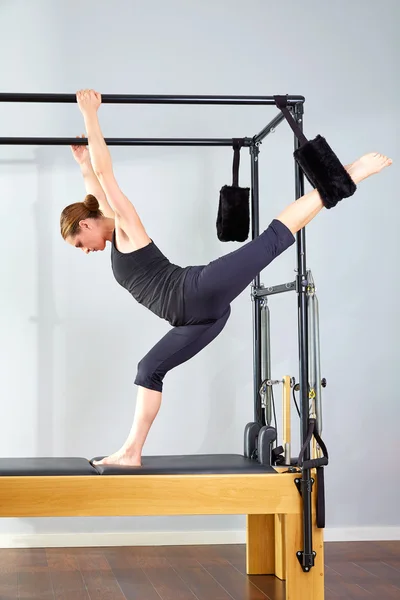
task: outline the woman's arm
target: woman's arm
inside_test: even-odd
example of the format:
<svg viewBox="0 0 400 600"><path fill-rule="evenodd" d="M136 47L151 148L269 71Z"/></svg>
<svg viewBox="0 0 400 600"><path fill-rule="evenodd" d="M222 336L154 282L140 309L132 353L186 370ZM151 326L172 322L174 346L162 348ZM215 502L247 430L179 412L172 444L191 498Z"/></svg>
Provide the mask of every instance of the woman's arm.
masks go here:
<svg viewBox="0 0 400 600"><path fill-rule="evenodd" d="M108 202L103 189L93 169L91 162L89 151L87 145L71 145L72 155L80 167L84 182L86 193L95 196L99 203L100 209L104 216L110 218L114 218L115 216L114 212Z"/></svg>
<svg viewBox="0 0 400 600"><path fill-rule="evenodd" d="M146 245L151 241L133 205L120 189L114 175L113 170L111 156L103 136L98 119L97 111L101 103L101 95L93 90L84 90L77 93L77 101L84 118L88 139L90 156L94 172L100 183L106 195L107 200L115 214L116 223L129 239L134 249L140 248Z"/></svg>

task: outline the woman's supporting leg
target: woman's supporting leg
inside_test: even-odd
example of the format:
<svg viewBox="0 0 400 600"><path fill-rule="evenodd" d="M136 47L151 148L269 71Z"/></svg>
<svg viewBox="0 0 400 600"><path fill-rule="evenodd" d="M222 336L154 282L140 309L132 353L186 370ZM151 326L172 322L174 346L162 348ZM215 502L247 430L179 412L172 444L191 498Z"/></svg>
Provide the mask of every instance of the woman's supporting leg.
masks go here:
<svg viewBox="0 0 400 600"><path fill-rule="evenodd" d="M153 422L159 411L161 405L163 380L167 372L190 359L217 337L224 327L230 315L230 307L228 306L219 318L207 323L177 327L169 331L150 351L139 363L137 376L135 382L139 387L133 423L127 439L119 451L95 464L115 464L140 466L143 446Z"/></svg>
<svg viewBox="0 0 400 600"><path fill-rule="evenodd" d="M140 466L142 449L154 420L158 413L161 405L162 397L162 392L139 386L136 402L133 424L126 440L120 449L115 453L101 461L95 462L93 464L115 464L135 466Z"/></svg>
<svg viewBox="0 0 400 600"><path fill-rule="evenodd" d="M204 306L209 310L219 311L221 307L231 303L254 279L261 271L292 244L295 240L294 235L314 218L324 206L317 190L313 190L291 204L281 212L278 216L261 235L236 250L213 261L204 267L198 276L195 294L190 295L185 301L188 308L188 313L201 314ZM367 154L350 165L346 169L356 184L391 164L391 160L380 154Z"/></svg>

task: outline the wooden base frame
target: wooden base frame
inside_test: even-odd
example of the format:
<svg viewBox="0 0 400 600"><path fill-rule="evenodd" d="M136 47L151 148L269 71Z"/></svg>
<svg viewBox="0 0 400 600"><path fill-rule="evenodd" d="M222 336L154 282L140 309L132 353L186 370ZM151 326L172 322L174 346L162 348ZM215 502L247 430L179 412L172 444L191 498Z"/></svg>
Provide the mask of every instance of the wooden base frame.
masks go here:
<svg viewBox="0 0 400 600"><path fill-rule="evenodd" d="M308 573L304 573L295 553L302 549L302 504L301 497L294 482L295 474L287 473L272 474L178 475L37 476L2 476L0 487L0 517L127 516L221 514L247 514L247 573L253 575L270 574L286 580L286 600L324 600L324 589L323 531L316 528L315 517L313 524L313 548L316 552L315 566ZM315 491L313 491L313 512L315 516Z"/></svg>

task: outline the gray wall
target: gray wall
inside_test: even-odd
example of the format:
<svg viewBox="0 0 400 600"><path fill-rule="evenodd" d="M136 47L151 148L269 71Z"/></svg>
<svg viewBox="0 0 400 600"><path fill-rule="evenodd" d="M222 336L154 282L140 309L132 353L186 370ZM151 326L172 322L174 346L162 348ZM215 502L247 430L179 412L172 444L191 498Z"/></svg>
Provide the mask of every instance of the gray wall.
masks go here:
<svg viewBox="0 0 400 600"><path fill-rule="evenodd" d="M80 87L93 87L104 93L200 94L305 94L305 129L309 138L322 132L345 163L370 150L388 153L396 161L390 171L361 185L357 194L332 211L325 211L308 228L308 261L317 283L320 302L322 366L329 385L324 394L324 435L332 459L327 473L327 527L399 526L397 465L398 443L398 401L396 368L399 362L398 275L398 234L399 202L397 188L399 145L397 103L399 96L397 27L399 8L397 0L320 2L212 1L93 2L2 1L0 5L1 91L74 93ZM4 456L81 455L88 457L117 450L128 432L135 404L134 374L137 362L169 327L139 306L112 279L108 252L87 257L64 244L58 231L59 213L66 204L84 197L84 185L68 148L0 147L0 175L3 217L1 243L1 395L0 454ZM196 358L167 376L163 407L144 448L147 454L222 452L242 452L243 425L252 418L252 351L251 304L247 290L234 302L231 320L222 335ZM231 178L231 153L228 149L142 148L111 149L120 186L136 205L150 234L173 261L183 264L203 263L238 246L217 241L215 227L219 188ZM277 111L264 107L104 106L99 110L104 136L239 136L255 134ZM1 532L180 530L243 528L243 517L190 518L2 520ZM284 123L261 147L261 223L265 226L293 197L292 133ZM77 105L4 105L0 106L1 135L75 136L84 131ZM273 376L297 375L296 296L288 295L271 300L273 327ZM261 275L265 285L293 280L296 253L293 247ZM247 152L243 152L241 184L250 183ZM293 417L295 441L298 427Z"/></svg>

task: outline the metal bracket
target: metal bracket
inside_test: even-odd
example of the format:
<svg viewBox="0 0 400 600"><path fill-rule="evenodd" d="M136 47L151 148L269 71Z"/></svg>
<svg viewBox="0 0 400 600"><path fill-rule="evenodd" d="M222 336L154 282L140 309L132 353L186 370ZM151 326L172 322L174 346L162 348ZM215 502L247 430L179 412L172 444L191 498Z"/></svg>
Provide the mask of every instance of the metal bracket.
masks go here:
<svg viewBox="0 0 400 600"><path fill-rule="evenodd" d="M308 480L304 481L304 480L299 478L295 478L294 481L300 495L302 496L303 494L303 487L307 488L306 489L306 492L312 492L312 487L315 481L312 477Z"/></svg>
<svg viewBox="0 0 400 600"><path fill-rule="evenodd" d="M296 551L296 556L304 572L309 572L312 567L314 567L315 562L316 552L314 551L309 555L305 555L303 551L298 551L297 553Z"/></svg>
<svg viewBox="0 0 400 600"><path fill-rule="evenodd" d="M297 289L296 281L295 281L284 284L280 284L280 285L264 287L254 288L252 292L253 298L261 298L270 295L291 291L296 291Z"/></svg>
<svg viewBox="0 0 400 600"><path fill-rule="evenodd" d="M294 114L297 116L302 116L304 113L304 107L302 103L296 103L294 106Z"/></svg>
<svg viewBox="0 0 400 600"><path fill-rule="evenodd" d="M257 162L258 160L259 155L260 151L259 146L260 148L260 142L258 142L254 143L254 140L251 141L253 142L249 147L249 149L250 155L254 156L254 161Z"/></svg>

